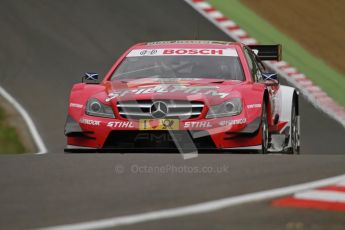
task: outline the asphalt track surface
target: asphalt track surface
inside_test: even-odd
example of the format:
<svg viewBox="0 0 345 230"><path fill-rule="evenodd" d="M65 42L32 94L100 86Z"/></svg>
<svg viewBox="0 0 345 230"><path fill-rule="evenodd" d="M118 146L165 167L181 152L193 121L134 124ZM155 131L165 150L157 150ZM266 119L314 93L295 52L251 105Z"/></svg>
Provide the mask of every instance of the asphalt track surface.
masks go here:
<svg viewBox="0 0 345 230"><path fill-rule="evenodd" d="M203 154L194 159L185 160L178 154L63 154L65 140L63 133L69 91L73 83L79 82L83 73L87 71L95 71L103 75L117 58L132 44L143 41L183 39L193 39L198 26L200 39L215 40L229 40L229 38L182 1L175 0L87 1L26 1L0 0L0 84L14 96L28 110L49 150L48 154L43 155L1 156L0 161L0 229L26 229L73 223L176 207L216 199L280 187L337 175L345 173L345 129L312 106L302 98L301 102L302 130L302 154L298 156L272 155ZM230 229L285 229L290 221L299 221L310 227L314 223L324 226L344 226L344 213L333 213L290 209L272 208L268 200L229 208L213 213L146 223L124 227L124 229ZM165 173L136 173L137 166L196 167L226 168L224 172L212 173L171 172Z"/></svg>

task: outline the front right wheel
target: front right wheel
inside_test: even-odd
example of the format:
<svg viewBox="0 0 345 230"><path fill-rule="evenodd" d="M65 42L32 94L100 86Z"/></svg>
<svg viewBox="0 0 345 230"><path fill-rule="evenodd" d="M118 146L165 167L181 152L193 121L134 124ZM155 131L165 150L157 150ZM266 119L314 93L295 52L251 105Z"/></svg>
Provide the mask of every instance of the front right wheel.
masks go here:
<svg viewBox="0 0 345 230"><path fill-rule="evenodd" d="M262 106L261 126L261 130L262 136L261 134L262 141L260 153L265 154L267 154L269 142L269 133L268 122L267 109L265 101Z"/></svg>
<svg viewBox="0 0 345 230"><path fill-rule="evenodd" d="M291 125L290 132L291 146L287 151L288 154L300 154L300 148L299 143L300 139L299 124L297 110L297 106L295 100L293 100L291 116Z"/></svg>

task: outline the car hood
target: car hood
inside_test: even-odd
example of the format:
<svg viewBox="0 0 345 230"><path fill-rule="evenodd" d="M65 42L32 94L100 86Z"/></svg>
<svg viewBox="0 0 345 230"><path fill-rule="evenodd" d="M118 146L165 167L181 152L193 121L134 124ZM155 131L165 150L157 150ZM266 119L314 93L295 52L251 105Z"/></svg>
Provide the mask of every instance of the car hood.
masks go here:
<svg viewBox="0 0 345 230"><path fill-rule="evenodd" d="M220 79L211 79L213 78L201 79L196 78L190 79L171 79L143 78L139 79L120 81L113 81L105 83L106 92L107 96L105 100L107 102L113 101L130 100L186 100L190 101L194 100L201 101L207 101L212 104L216 104L226 100L231 97L238 97L239 93L236 89L245 82L233 80L228 81Z"/></svg>

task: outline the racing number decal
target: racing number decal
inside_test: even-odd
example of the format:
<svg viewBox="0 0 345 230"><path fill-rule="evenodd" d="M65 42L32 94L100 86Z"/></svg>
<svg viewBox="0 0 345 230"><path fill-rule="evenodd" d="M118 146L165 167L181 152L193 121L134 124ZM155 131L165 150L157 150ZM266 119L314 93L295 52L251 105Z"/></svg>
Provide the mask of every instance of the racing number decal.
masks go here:
<svg viewBox="0 0 345 230"><path fill-rule="evenodd" d="M149 55L149 56L157 54L157 50L156 49L150 50L147 49L145 50L140 51L140 55L142 56Z"/></svg>
<svg viewBox="0 0 345 230"><path fill-rule="evenodd" d="M177 119L143 119L139 120L139 129L142 130L178 130L179 128L179 120Z"/></svg>

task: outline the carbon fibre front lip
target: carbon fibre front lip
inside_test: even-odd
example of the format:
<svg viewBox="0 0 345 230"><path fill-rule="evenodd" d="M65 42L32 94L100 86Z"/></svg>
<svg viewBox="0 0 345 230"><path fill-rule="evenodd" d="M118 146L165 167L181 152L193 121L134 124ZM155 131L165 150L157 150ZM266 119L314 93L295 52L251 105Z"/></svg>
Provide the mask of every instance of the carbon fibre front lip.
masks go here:
<svg viewBox="0 0 345 230"><path fill-rule="evenodd" d="M261 150L262 146L260 145L256 145L254 146L247 146L241 147L227 148L223 148L223 150Z"/></svg>
<svg viewBox="0 0 345 230"><path fill-rule="evenodd" d="M65 149L64 147L64 152L69 153L76 153L80 152L87 153L97 152L98 149L97 148L89 147L80 146L72 145L66 145Z"/></svg>

